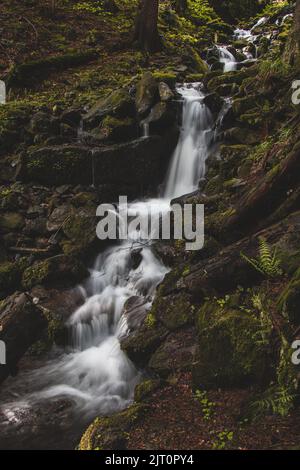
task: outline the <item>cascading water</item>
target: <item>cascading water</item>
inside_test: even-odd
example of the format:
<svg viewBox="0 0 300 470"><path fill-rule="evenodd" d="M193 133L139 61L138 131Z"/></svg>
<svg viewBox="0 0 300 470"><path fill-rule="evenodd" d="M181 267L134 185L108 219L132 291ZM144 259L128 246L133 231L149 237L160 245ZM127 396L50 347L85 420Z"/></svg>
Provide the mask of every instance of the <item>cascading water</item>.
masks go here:
<svg viewBox="0 0 300 470"><path fill-rule="evenodd" d="M178 143L167 174L164 197L168 199L174 198L191 192L197 189L199 181L205 176L206 160L209 155L209 149L212 142L213 132L213 121L212 116L208 108L203 102L204 95L198 89L182 87L177 90L184 99L183 108L183 112L182 127Z"/></svg>
<svg viewBox="0 0 300 470"><path fill-rule="evenodd" d="M237 62L233 54L226 48L221 46L217 46L219 53L220 58L220 62L224 64L224 68L223 71L226 72L235 71L237 68Z"/></svg>
<svg viewBox="0 0 300 470"><path fill-rule="evenodd" d="M68 323L72 333L72 344L70 350L62 353L43 367L26 375L26 382L30 384L31 392L17 401L1 405L0 412L10 424L18 422L21 408L33 407L38 403L55 398L66 398L72 401L81 418L91 418L99 414L107 414L124 408L132 401L134 389L140 378L139 373L120 348L119 338L128 334L127 320L123 314L125 302L134 296L138 296L143 299L146 309L150 308L157 285L162 281L168 270L155 256L150 246L141 243L143 236L138 230L132 230L129 234L129 239L120 244L110 247L98 256L86 282L79 288L83 303L71 316ZM132 203L127 210L137 212L143 217L148 217L149 211L153 209L162 213L169 210L171 199L196 190L199 180L205 176L205 163L209 154L214 134L212 117L209 110L203 103L204 96L198 84L179 87L178 92L183 98L183 115L181 132L177 147L172 158L166 180L164 198ZM132 248L139 246L141 259L138 267L132 263Z"/></svg>

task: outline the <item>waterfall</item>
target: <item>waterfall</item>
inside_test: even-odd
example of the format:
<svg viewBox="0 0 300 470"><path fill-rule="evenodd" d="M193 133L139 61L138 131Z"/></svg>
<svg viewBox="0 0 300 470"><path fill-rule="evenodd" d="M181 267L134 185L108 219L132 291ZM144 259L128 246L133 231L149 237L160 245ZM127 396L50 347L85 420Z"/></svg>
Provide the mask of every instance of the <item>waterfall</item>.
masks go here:
<svg viewBox="0 0 300 470"><path fill-rule="evenodd" d="M33 406L37 401L60 397L71 399L81 418L91 418L99 414L107 414L124 408L132 401L134 389L140 378L140 374L120 348L120 338L129 333L127 319L123 314L126 301L134 296L143 299L146 310L150 309L157 285L162 281L168 270L155 256L151 248L151 244L141 244L142 236L139 230L131 230L128 240L108 248L98 256L86 282L78 288L82 297L82 305L73 313L68 322L72 335L72 343L69 350L47 363L44 367L30 373L31 393L24 397L19 406ZM197 85L180 86L178 90L183 100L183 115L181 132L177 147L171 160L165 184L165 192L163 198L137 202L130 204L128 210L135 210L143 217L148 217L150 208L162 212L169 210L171 198L194 191L205 174L205 163L208 156L213 137L213 120L209 110L203 102L204 96ZM16 411L16 402L2 406L2 412L11 415ZM132 263L132 248L137 246L140 251L140 263Z"/></svg>
<svg viewBox="0 0 300 470"><path fill-rule="evenodd" d="M220 46L217 46L219 53L220 58L220 62L224 64L224 72L236 71L237 67L237 62L233 54L224 47Z"/></svg>
<svg viewBox="0 0 300 470"><path fill-rule="evenodd" d="M195 88L190 88L182 87L177 90L183 98L183 113L182 126L178 143L173 156L166 178L164 197L171 199L191 192L197 189L199 181L205 176L206 160L209 154L209 149L213 135L212 131L213 123L212 115L207 107L203 103L204 94Z"/></svg>

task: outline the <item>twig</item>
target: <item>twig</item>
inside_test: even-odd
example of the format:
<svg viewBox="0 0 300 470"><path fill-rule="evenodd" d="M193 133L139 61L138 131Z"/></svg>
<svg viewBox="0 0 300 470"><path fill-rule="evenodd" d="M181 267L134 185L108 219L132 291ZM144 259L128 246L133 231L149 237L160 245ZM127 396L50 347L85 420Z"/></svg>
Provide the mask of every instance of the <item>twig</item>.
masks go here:
<svg viewBox="0 0 300 470"><path fill-rule="evenodd" d="M24 19L33 29L36 36L36 43L38 39L38 37L39 35L37 30L35 26L29 19L24 16L23 16L19 19Z"/></svg>

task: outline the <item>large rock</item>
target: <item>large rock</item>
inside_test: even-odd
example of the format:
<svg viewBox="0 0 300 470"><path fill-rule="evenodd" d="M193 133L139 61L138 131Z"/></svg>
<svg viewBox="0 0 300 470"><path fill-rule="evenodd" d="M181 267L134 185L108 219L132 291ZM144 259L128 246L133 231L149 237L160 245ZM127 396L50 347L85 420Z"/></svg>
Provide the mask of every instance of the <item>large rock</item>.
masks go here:
<svg viewBox="0 0 300 470"><path fill-rule="evenodd" d="M43 328L46 326L46 321L41 312L33 303L30 297L25 294L16 293L4 301L0 305L0 340L4 342L6 347L6 365L0 365L0 382L4 380L9 374L14 372L18 362L27 350L39 337Z"/></svg>
<svg viewBox="0 0 300 470"><path fill-rule="evenodd" d="M160 134L164 132L166 128L172 125L174 121L174 112L169 104L165 102L159 102L151 109L150 113L142 122L142 124L148 124L149 126L150 132L156 134Z"/></svg>
<svg viewBox="0 0 300 470"><path fill-rule="evenodd" d="M158 82L154 77L151 72L146 72L138 83L137 86L135 104L138 115L143 116L148 112L158 98Z"/></svg>
<svg viewBox="0 0 300 470"><path fill-rule="evenodd" d="M107 97L98 101L84 117L83 120L85 130L86 129L92 129L98 126L101 122L105 116L109 115L118 118L134 117L135 111L134 105L134 101L127 90L124 87L113 92Z"/></svg>
<svg viewBox="0 0 300 470"><path fill-rule="evenodd" d="M88 272L80 262L71 257L63 255L58 255L39 262L31 266L24 271L22 280L22 284L25 289L31 289L33 286L41 284L41 285L63 281L70 285L71 284L78 282L88 275Z"/></svg>
<svg viewBox="0 0 300 470"><path fill-rule="evenodd" d="M271 360L269 354L268 341L262 341L262 335L266 334L265 327L255 313L241 311L233 307L223 306L215 300L209 300L199 310L197 324L199 349L196 362L193 369L194 385L201 388L236 387L258 384L263 384L267 376Z"/></svg>
<svg viewBox="0 0 300 470"><path fill-rule="evenodd" d="M92 184L94 175L96 185L111 184L134 185L139 188L155 184L161 176L160 172L161 166L172 153L176 139L169 142L157 136L153 136L146 139L142 138L126 143L94 149L93 155L88 147L67 145L63 146L45 147L34 150L25 155L22 159L18 177L26 182L34 181L46 185L81 184Z"/></svg>

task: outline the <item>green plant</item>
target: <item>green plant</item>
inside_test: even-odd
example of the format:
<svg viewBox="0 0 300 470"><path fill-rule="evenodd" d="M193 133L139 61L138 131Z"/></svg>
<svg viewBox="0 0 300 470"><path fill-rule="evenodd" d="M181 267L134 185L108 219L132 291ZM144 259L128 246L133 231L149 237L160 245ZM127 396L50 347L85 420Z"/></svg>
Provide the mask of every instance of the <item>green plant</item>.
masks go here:
<svg viewBox="0 0 300 470"><path fill-rule="evenodd" d="M269 340L273 325L268 310L265 305L266 300L262 296L259 292L258 294L253 294L252 299L252 304L257 310L259 314L259 318L261 323L261 329L257 333L256 337L253 338L258 346L265 345L269 345Z"/></svg>
<svg viewBox="0 0 300 470"><path fill-rule="evenodd" d="M292 407L295 398L295 394L290 391L289 387L279 386L275 385L266 390L262 396L255 400L250 404L250 409L251 413L254 417L258 417L267 413L278 414L281 416L286 416Z"/></svg>
<svg viewBox="0 0 300 470"><path fill-rule="evenodd" d="M240 253L241 257L251 265L255 269L263 275L267 277L273 278L278 276L282 274L282 270L280 268L280 261L277 256L277 252L276 247L273 251L269 245L263 237L259 237L259 258L251 258L247 257L244 253Z"/></svg>
<svg viewBox="0 0 300 470"><path fill-rule="evenodd" d="M214 402L210 401L207 395L207 391L196 390L194 395L196 399L200 404L201 406L201 410L203 415L203 419L206 420L210 420L214 413L214 408L216 405Z"/></svg>
<svg viewBox="0 0 300 470"><path fill-rule="evenodd" d="M225 430L220 432L216 434L215 439L216 439L215 442L213 442L212 446L213 450L221 450L225 449L229 442L230 443L233 439L234 435L232 431L228 431L226 428Z"/></svg>

